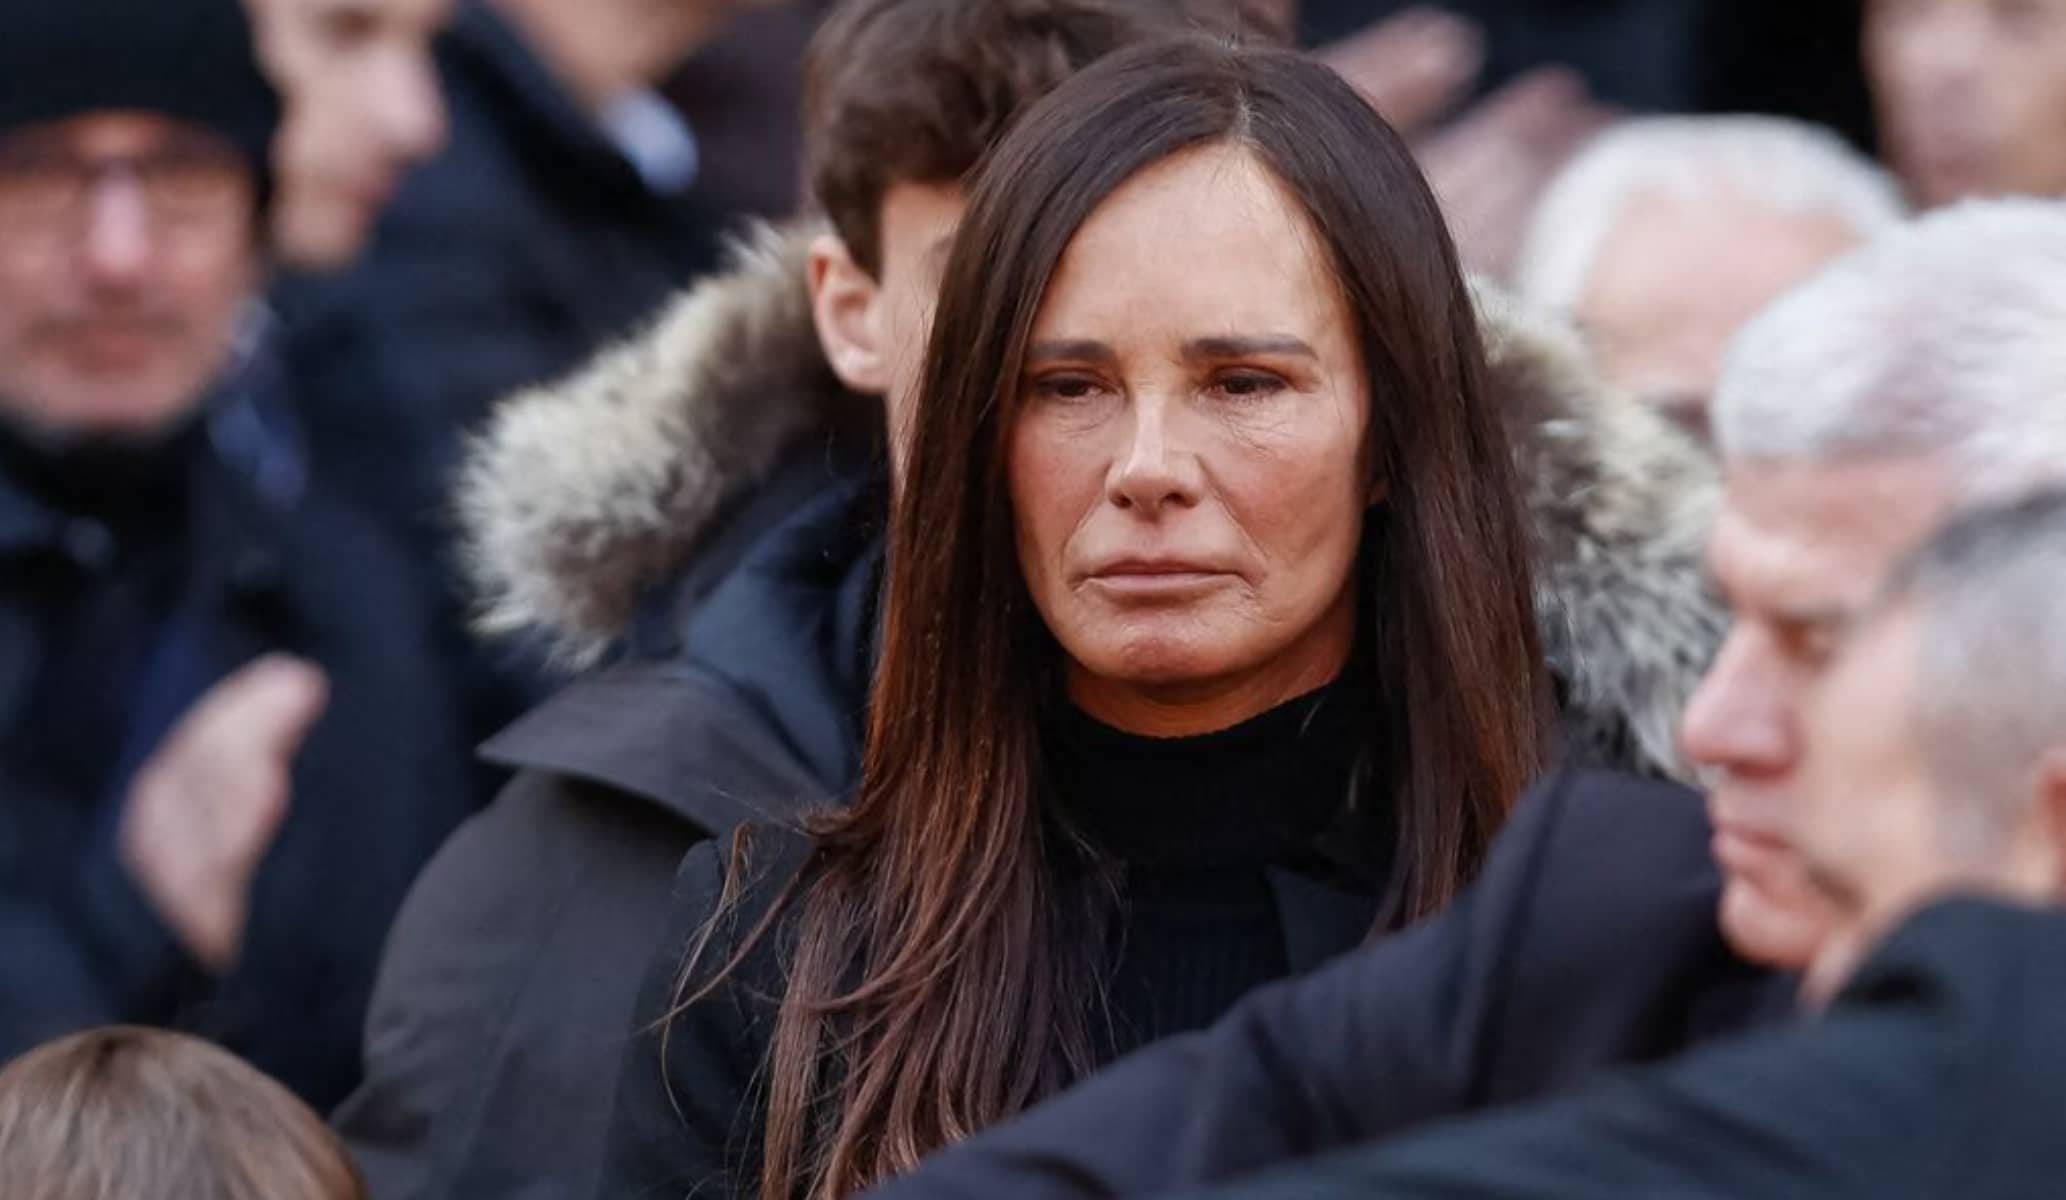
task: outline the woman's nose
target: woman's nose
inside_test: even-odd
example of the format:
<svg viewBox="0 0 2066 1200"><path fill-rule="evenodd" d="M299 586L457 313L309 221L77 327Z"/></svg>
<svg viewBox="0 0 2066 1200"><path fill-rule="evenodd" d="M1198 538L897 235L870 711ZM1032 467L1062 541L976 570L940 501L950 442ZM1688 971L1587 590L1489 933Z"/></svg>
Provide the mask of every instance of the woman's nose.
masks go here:
<svg viewBox="0 0 2066 1200"><path fill-rule="evenodd" d="M1153 516L1170 507L1187 507L1197 503L1202 492L1202 473L1194 448L1190 446L1180 416L1173 404L1155 397L1136 398L1131 405L1127 444L1114 464L1108 496L1114 505Z"/></svg>

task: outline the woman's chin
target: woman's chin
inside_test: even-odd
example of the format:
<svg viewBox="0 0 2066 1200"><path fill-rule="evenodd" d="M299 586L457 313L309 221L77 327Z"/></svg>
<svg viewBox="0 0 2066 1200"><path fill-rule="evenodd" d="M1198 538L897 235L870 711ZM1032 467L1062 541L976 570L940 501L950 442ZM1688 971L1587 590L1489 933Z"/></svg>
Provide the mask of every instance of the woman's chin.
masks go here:
<svg viewBox="0 0 2066 1200"><path fill-rule="evenodd" d="M1079 667L1105 683L1152 693L1179 693L1209 689L1212 684L1238 672L1240 666L1224 652L1224 647L1201 644L1202 639L1145 637L1110 646L1079 660Z"/></svg>

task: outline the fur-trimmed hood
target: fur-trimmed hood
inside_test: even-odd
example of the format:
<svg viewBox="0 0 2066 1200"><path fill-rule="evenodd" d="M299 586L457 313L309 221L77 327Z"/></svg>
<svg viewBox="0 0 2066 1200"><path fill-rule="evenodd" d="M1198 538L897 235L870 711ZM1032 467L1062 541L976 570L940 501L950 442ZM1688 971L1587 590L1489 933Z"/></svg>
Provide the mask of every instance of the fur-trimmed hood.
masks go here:
<svg viewBox="0 0 2066 1200"><path fill-rule="evenodd" d="M599 355L565 379L520 392L502 401L469 446L456 491L462 554L482 633L543 635L557 662L573 670L592 665L630 627L647 588L672 576L727 507L776 466L784 448L808 431L874 413L876 402L851 394L837 381L817 339L805 281L812 228L781 230L761 225L733 244L728 268L678 296L647 329Z"/></svg>
<svg viewBox="0 0 2066 1200"><path fill-rule="evenodd" d="M566 379L505 400L471 447L458 492L466 562L485 632L542 634L569 667L588 666L626 632L644 595L677 572L731 502L754 488L799 435L872 413L871 402L844 389L829 369L815 335L805 286L807 249L815 227L759 228L736 246L731 268L684 293L646 330ZM1481 289L1486 338L1530 508L1545 651L1562 686L1566 729L1582 754L1628 768L1691 780L1674 742L1677 716L1720 640L1726 618L1707 586L1701 556L1719 485L1710 457L1667 420L1598 384L1574 335L1549 322L1524 315L1506 298Z"/></svg>
<svg viewBox="0 0 2066 1200"><path fill-rule="evenodd" d="M1502 406L1528 512L1543 649L1560 685L1565 731L1577 750L1593 760L1695 783L1694 772L1677 747L1678 718L1726 633L1728 618L1710 583L1705 564L1706 541L1721 497L1718 467L1711 453L1671 419L1601 382L1575 332L1482 285L1475 290L1497 398Z"/></svg>

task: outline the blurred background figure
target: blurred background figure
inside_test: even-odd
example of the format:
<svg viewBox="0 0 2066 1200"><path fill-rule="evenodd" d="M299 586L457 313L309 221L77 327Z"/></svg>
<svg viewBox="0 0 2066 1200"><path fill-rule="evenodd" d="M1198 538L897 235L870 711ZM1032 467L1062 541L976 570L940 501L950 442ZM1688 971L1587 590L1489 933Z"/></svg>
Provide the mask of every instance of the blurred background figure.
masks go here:
<svg viewBox="0 0 2066 1200"><path fill-rule="evenodd" d="M311 467L259 296L277 109L237 0L190 0L173 9L151 0L3 0L0 111L0 1055L88 1024L181 1024L219 1039L322 1105L349 1088L375 957L409 879L463 813L465 752L416 567Z"/></svg>
<svg viewBox="0 0 2066 1200"><path fill-rule="evenodd" d="M800 114L804 51L821 18L833 7L832 0L788 0L784 3L745 6L671 75L659 90L694 130L702 154L697 191L711 211L768 218L793 215L805 196L799 152L803 135Z"/></svg>
<svg viewBox="0 0 2066 1200"><path fill-rule="evenodd" d="M1856 52L1858 15L1854 4L1805 4L1784 0L1298 0L1300 38L1310 45L1335 46L1397 15L1438 11L1468 23L1482 38L1482 60L1458 99L1475 102L1547 66L1563 66L1583 77L1600 102L1634 111L1746 111L1795 113L1832 125L1857 138L1866 135L1869 109Z"/></svg>
<svg viewBox="0 0 2066 1200"><path fill-rule="evenodd" d="M2053 196L2066 194L2066 0L1867 0L1864 48L1885 155L1919 207L1933 207L1966 197L2011 195Z"/></svg>
<svg viewBox="0 0 2066 1200"><path fill-rule="evenodd" d="M402 186L367 254L345 272L293 280L280 292L297 378L305 385L318 454L337 465L428 560L444 566L446 480L462 435L500 396L569 369L607 340L635 329L673 291L713 262L725 219L698 190L705 154L696 132L654 91L691 53L714 37L743 0L462 0L437 54L449 124L448 147Z"/></svg>
<svg viewBox="0 0 2066 1200"><path fill-rule="evenodd" d="M1420 157L1446 208L1468 266L1482 273L1505 276L1536 196L1569 155L1619 112L1782 113L1830 125L1861 144L1869 140L1868 105L1857 55L1858 16L1853 5L1756 0L1454 0L1432 5L1394 0L1304 0L1298 11L1301 36L1369 95L1389 120L1417 140Z"/></svg>
<svg viewBox="0 0 2066 1200"><path fill-rule="evenodd" d="M1888 176L1829 132L1791 120L1756 117L1660 117L1629 120L1595 140L1556 177L1530 222L1516 265L1515 286L1525 302L1576 321L1608 380L1701 433L1724 349L1737 329L1778 297L1851 248L1904 219L1897 187Z"/></svg>
<svg viewBox="0 0 2066 1200"><path fill-rule="evenodd" d="M406 171L443 147L446 117L432 56L432 40L449 18L452 0L247 0L258 38L261 61L284 98L283 124L275 142L276 192L270 214L276 252L281 262L304 269L333 269L347 264L364 249L381 211L401 183Z"/></svg>
<svg viewBox="0 0 2066 1200"><path fill-rule="evenodd" d="M284 1088L217 1047L183 1034L119 1026L75 1035L31 1051L0 1071L0 1174L11 1200L364 1200L361 1182L342 1145L316 1114Z"/></svg>
<svg viewBox="0 0 2066 1200"><path fill-rule="evenodd" d="M269 226L275 262L311 275L342 270L364 254L387 205L410 173L446 146L448 118L433 49L454 13L452 0L244 0L258 43L260 63L282 97L282 122L273 144L273 181ZM492 735L519 711L534 683L521 658L496 653L473 640L462 612L451 600L442 563L404 527L391 532L412 554L449 670L460 683L470 744ZM394 481L384 469L358 479L359 462L326 451L338 435L320 405L310 410L308 380L297 378L292 387L302 423L316 425L313 447L331 478L354 491L354 503L378 516L386 512L373 497ZM483 803L501 782L500 772L477 765L473 797ZM309 374L308 359L289 361L296 377ZM297 327L289 325L281 340L292 347ZM409 446L396 444L396 457L405 460ZM377 399L367 396L362 403L377 411Z"/></svg>

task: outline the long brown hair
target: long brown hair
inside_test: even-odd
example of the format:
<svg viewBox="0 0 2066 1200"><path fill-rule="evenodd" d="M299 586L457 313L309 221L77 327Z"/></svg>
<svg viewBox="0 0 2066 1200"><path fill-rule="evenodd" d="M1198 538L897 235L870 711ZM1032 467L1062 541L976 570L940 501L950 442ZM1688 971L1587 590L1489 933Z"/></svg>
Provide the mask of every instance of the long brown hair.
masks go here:
<svg viewBox="0 0 2066 1200"><path fill-rule="evenodd" d="M1136 172L1191 147L1226 142L1247 148L1303 203L1349 303L1371 387L1371 452L1388 498L1369 514L1359 580L1381 699L1370 737L1396 823L1398 850L1383 929L1441 908L1476 871L1490 838L1543 757L1545 697L1514 466L1491 400L1472 306L1438 207L1401 140L1331 71L1291 54L1185 40L1128 50L1091 67L1033 109L977 173L938 301L909 463L893 514L882 638L859 794L850 808L814 819L811 864L777 908L792 908L786 982L773 1038L759 1182L767 1200L844 1195L908 1168L925 1154L1010 1114L1089 1069L1098 962L1080 934L1084 881L1064 870L1071 854L1043 821L1036 712L1059 655L1025 589L1017 559L1005 455L1029 334L1055 266L1088 214Z"/></svg>

